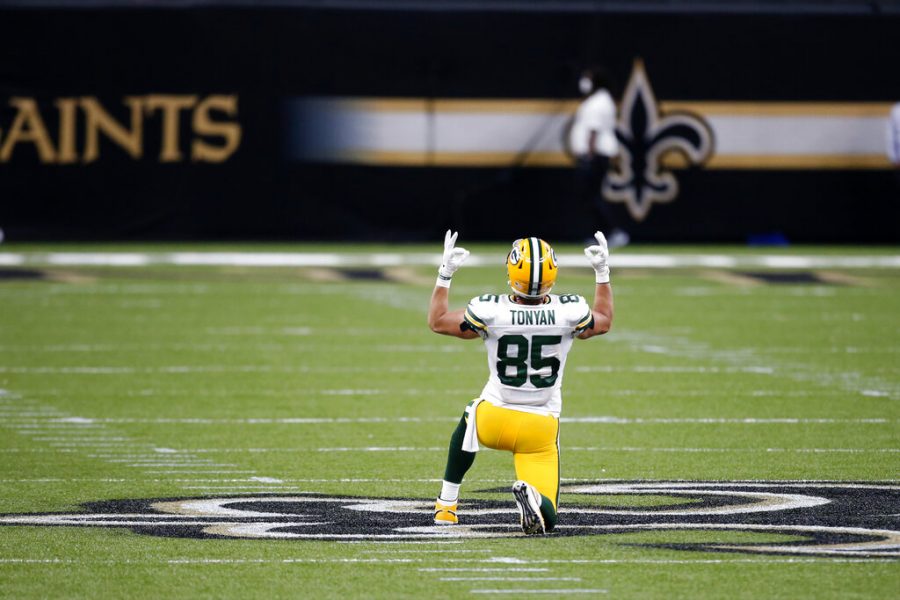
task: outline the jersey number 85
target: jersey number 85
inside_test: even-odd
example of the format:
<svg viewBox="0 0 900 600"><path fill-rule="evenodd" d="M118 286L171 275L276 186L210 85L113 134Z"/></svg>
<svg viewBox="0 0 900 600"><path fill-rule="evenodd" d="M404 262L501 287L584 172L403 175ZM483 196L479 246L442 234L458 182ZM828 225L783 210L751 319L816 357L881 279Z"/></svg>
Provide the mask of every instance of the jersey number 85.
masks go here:
<svg viewBox="0 0 900 600"><path fill-rule="evenodd" d="M543 347L561 344L561 336L536 335L532 336L531 345L525 335L503 335L498 341L497 355L499 359L496 364L499 379L505 386L520 387L529 380L535 388L545 388L553 386L557 380L560 362L556 356L544 357L542 351ZM538 371L549 366L551 371L549 375L541 375L534 373L529 377L529 360L532 371ZM514 355L510 356L510 348L515 348ZM510 375L511 369L515 369L515 375Z"/></svg>

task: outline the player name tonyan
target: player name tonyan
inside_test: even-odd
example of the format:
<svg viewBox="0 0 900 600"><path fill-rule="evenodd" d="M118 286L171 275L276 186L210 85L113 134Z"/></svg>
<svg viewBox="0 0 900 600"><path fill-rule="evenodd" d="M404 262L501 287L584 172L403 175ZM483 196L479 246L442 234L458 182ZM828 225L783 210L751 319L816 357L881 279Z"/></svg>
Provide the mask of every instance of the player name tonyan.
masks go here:
<svg viewBox="0 0 900 600"><path fill-rule="evenodd" d="M517 310L509 309L511 325L556 325L556 316L554 310Z"/></svg>

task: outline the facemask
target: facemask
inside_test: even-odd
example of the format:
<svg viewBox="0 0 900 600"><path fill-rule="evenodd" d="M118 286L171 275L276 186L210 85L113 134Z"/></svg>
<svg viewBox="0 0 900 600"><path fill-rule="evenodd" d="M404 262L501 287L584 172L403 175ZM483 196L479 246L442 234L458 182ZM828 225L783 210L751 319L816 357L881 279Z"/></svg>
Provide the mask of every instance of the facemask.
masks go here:
<svg viewBox="0 0 900 600"><path fill-rule="evenodd" d="M579 89L582 94L588 94L592 91L593 85L591 78L587 76L582 76L579 81Z"/></svg>

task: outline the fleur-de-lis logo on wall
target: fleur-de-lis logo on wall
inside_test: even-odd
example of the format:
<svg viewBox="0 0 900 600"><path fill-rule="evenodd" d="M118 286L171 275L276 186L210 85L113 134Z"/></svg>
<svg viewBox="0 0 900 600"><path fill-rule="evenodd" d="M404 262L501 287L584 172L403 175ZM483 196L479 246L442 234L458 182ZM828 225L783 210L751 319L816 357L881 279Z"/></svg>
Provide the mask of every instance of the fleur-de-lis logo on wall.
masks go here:
<svg viewBox="0 0 900 600"><path fill-rule="evenodd" d="M683 154L690 164L702 165L713 153L713 134L709 124L697 115L680 111L661 114L642 61L636 58L623 98L617 128L617 136L620 142L620 152L617 170L611 172L604 182L602 193L606 200L625 203L630 214L637 221L644 220L655 202L670 202L677 196L679 188L678 182L673 173L664 169L661 160L666 153L677 152Z"/></svg>

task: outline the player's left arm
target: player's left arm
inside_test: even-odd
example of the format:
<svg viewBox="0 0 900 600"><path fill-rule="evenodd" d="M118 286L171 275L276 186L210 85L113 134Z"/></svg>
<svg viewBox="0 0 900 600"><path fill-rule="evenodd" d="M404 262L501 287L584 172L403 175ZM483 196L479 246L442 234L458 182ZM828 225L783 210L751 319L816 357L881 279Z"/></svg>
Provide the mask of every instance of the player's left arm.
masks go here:
<svg viewBox="0 0 900 600"><path fill-rule="evenodd" d="M581 339L587 339L594 336L607 333L610 329L612 325L613 315L614 310L611 283L596 284L594 303L591 312L592 320L589 326L585 328L576 336Z"/></svg>
<svg viewBox="0 0 900 600"><path fill-rule="evenodd" d="M608 248L605 236L598 230L595 235L597 244L585 248L584 252L595 271L596 279L595 296L589 323L581 329L577 335L581 339L587 339L594 336L607 333L610 329L612 324L614 308L613 303L613 296L610 282L608 262Z"/></svg>
<svg viewBox="0 0 900 600"><path fill-rule="evenodd" d="M455 272L470 254L463 248L456 248L455 244L458 234L448 230L445 235L442 263L430 302L428 316L428 323L431 330L436 333L458 337L464 339L472 339L480 336L465 324L465 309L449 310L449 289L452 277Z"/></svg>

